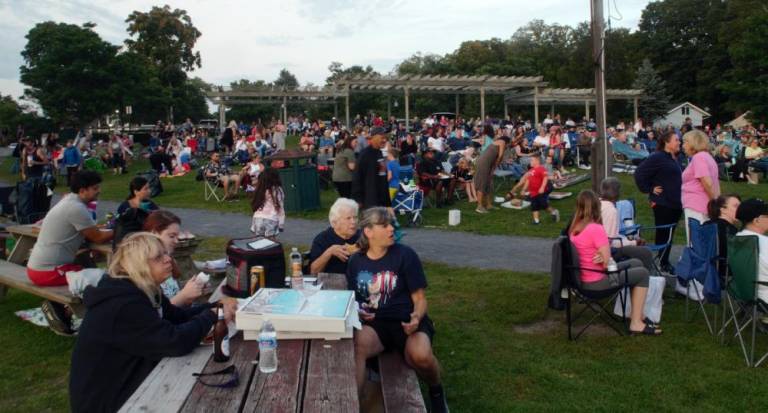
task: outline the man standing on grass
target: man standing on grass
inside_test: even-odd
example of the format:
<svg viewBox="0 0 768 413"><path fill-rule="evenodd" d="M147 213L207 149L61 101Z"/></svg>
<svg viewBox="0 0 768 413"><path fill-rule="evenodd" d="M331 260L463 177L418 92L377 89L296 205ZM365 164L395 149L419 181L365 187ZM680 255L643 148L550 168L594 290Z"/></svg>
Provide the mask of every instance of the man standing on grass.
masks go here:
<svg viewBox="0 0 768 413"><path fill-rule="evenodd" d="M373 127L370 133L370 140L368 146L360 152L358 159L357 168L353 177L352 188L352 196L358 203L362 210L376 206L391 207L391 202L388 189L387 172L387 162L381 150L387 142L387 131L382 127Z"/></svg>
<svg viewBox="0 0 768 413"><path fill-rule="evenodd" d="M427 300L425 294L427 281L419 258L411 248L401 244L395 244L391 213L386 208L376 207L364 211L360 224L361 233L358 242L359 252L351 256L347 265L347 277L348 289L353 290L361 309L359 315L363 322L363 329L354 331L356 376L359 393L364 389L366 360L388 350L398 351L423 380L428 384L431 412L447 412L448 408L444 390L442 386L440 365L433 352L432 343L435 332L434 326L427 313Z"/></svg>
<svg viewBox="0 0 768 413"><path fill-rule="evenodd" d="M87 255L76 256L83 242L104 243L113 239L113 231L98 228L91 212L86 208L87 204L99 198L101 178L98 173L86 170L77 172L70 178L70 187L71 193L64 196L48 213L43 221L37 241L32 250L27 266L27 275L34 284L40 286L63 286L81 282L73 278L82 277L82 268L94 266ZM74 331L71 325L71 313L61 304L46 300L42 305L42 310L52 330L60 335L72 335Z"/></svg>

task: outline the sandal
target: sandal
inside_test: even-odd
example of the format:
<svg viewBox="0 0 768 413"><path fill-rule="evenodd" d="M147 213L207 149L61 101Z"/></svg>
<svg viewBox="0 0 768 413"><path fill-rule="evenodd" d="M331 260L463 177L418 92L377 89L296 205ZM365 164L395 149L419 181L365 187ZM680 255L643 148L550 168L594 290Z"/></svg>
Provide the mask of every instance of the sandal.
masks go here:
<svg viewBox="0 0 768 413"><path fill-rule="evenodd" d="M653 321L646 317L643 320L644 323L648 326L655 327L653 328L658 328L660 324Z"/></svg>
<svg viewBox="0 0 768 413"><path fill-rule="evenodd" d="M645 324L647 325L642 329L644 330L638 331L630 330L630 335L632 336L643 335L658 336L662 334L662 330L659 329L650 325Z"/></svg>

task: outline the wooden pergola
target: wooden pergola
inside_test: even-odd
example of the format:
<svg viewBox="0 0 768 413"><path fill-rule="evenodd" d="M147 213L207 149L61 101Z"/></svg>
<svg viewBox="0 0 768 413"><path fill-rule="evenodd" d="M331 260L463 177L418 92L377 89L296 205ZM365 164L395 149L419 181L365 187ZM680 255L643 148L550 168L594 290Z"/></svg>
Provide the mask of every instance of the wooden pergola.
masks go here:
<svg viewBox="0 0 768 413"><path fill-rule="evenodd" d="M539 89L547 85L542 76L499 76L427 75L407 75L391 76L359 75L346 77L333 82L333 88L345 94L346 124L350 125L349 102L350 95L354 93L377 93L390 95L403 94L405 114L406 128L410 127L409 100L411 94L453 94L456 98L456 115L459 115L459 95L465 94L480 94L480 116L485 119L485 95L504 95L529 91L537 96ZM538 123L538 106L535 104L535 118ZM505 102L505 117L507 109Z"/></svg>
<svg viewBox="0 0 768 413"><path fill-rule="evenodd" d="M521 104L538 106L540 104L550 104L550 113L555 114L555 105L584 105L586 118L590 118L590 105L595 103L596 99L595 89L591 88L578 89L570 88L545 88L537 91L537 93L524 92L512 93L506 95L505 100L505 105L521 105ZM631 100L634 105L634 119L638 119L638 103L643 94L643 89L606 89L606 100Z"/></svg>
<svg viewBox="0 0 768 413"><path fill-rule="evenodd" d="M346 92L340 91L332 87L308 87L292 89L274 87L254 89L241 89L233 90L229 88L220 87L218 90L206 92L206 97L219 107L219 119L220 125L224 126L226 122L225 112L227 107L236 105L263 104L281 105L283 122L287 124L287 104L296 103L317 105L330 104L334 105L334 111L337 117L338 105L337 98L347 96Z"/></svg>

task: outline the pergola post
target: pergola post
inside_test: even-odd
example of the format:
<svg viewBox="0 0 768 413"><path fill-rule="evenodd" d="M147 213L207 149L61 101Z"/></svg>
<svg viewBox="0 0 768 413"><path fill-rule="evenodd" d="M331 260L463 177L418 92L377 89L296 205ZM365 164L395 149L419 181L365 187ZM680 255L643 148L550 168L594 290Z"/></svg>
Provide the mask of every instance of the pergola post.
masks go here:
<svg viewBox="0 0 768 413"><path fill-rule="evenodd" d="M284 96L283 99L283 124L287 126L287 96Z"/></svg>
<svg viewBox="0 0 768 413"><path fill-rule="evenodd" d="M346 89L345 98L345 124L347 128L351 130L350 117L350 104L349 89L349 85L347 85L345 89Z"/></svg>
<svg viewBox="0 0 768 413"><path fill-rule="evenodd" d="M338 120L338 103L336 99L334 99L334 118L337 118Z"/></svg>
<svg viewBox="0 0 768 413"><path fill-rule="evenodd" d="M484 87L480 87L480 114L481 122L484 122L485 118L485 89Z"/></svg>
<svg viewBox="0 0 768 413"><path fill-rule="evenodd" d="M553 103L551 103L550 108L550 115L553 119L555 116L555 104Z"/></svg>
<svg viewBox="0 0 768 413"><path fill-rule="evenodd" d="M508 116L508 105L505 99L504 102L504 118L505 120Z"/></svg>
<svg viewBox="0 0 768 413"><path fill-rule="evenodd" d="M534 93L533 97L534 101L534 128L538 128L539 120L539 116L538 97L538 93L539 89L537 85L534 88Z"/></svg>
<svg viewBox="0 0 768 413"><path fill-rule="evenodd" d="M459 94L456 94L455 97L455 116L457 120L459 117L459 110L460 112L459 105Z"/></svg>
<svg viewBox="0 0 768 413"><path fill-rule="evenodd" d="M590 105L588 100L585 100L585 116L587 120L587 122L590 118Z"/></svg>
<svg viewBox="0 0 768 413"><path fill-rule="evenodd" d="M226 126L226 108L223 104L219 104L219 126L222 131Z"/></svg>
<svg viewBox="0 0 768 413"><path fill-rule="evenodd" d="M391 116L391 97L390 95L386 95L387 99L387 118L388 120Z"/></svg>
<svg viewBox="0 0 768 413"><path fill-rule="evenodd" d="M636 96L633 100L634 106L634 121L637 121L639 117L638 108L638 99Z"/></svg>
<svg viewBox="0 0 768 413"><path fill-rule="evenodd" d="M404 87L404 98L405 114L406 132L410 132L410 128L409 101L409 91L408 86Z"/></svg>

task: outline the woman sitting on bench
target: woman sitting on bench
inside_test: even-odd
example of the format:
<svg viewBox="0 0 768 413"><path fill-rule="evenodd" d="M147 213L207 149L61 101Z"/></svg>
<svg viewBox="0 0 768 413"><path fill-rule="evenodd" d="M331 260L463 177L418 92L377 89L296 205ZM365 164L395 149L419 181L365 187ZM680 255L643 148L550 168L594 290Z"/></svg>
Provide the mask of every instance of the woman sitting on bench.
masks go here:
<svg viewBox="0 0 768 413"><path fill-rule="evenodd" d="M427 281L419 258L411 248L401 244L395 244L392 217L386 207L375 207L364 211L360 224L361 232L358 244L361 250L350 258L347 269L348 289L356 291L356 299L360 305L360 316L363 322L363 329L354 331L356 376L359 391L362 391L365 381L366 360L388 350L394 350L400 353L406 361L428 385L432 412L447 412L448 408L441 382L439 363L432 350L432 343L435 330L432 322L427 314L427 301L425 295Z"/></svg>
<svg viewBox="0 0 768 413"><path fill-rule="evenodd" d="M107 276L102 277L97 287L90 287L85 290L83 301L87 309L72 356L69 389L71 408L74 412L117 411L139 386L162 358L183 356L195 349L210 330L218 318L212 303L183 309L175 306L162 294L160 286L172 273L172 259L159 236L144 232L130 234L123 240L113 256ZM224 312L227 320L233 320L236 307L225 303Z"/></svg>

